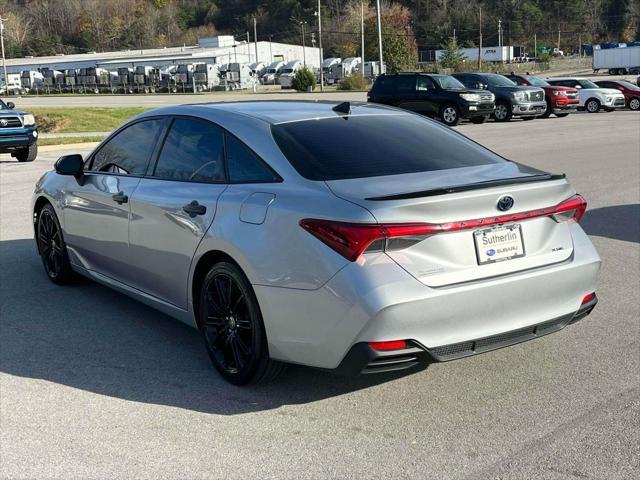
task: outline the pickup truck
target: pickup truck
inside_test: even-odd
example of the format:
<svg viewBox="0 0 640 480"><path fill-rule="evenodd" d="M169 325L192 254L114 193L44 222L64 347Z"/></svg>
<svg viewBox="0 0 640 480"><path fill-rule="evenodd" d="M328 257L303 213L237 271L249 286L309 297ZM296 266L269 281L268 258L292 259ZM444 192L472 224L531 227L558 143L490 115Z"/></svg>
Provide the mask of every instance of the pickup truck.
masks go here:
<svg viewBox="0 0 640 480"><path fill-rule="evenodd" d="M559 86L553 86L536 76L530 75L512 73L505 76L520 86L534 86L542 88L545 92L545 100L547 104L547 109L541 118L548 118L552 113L559 117L564 117L576 110L579 104L577 89Z"/></svg>
<svg viewBox="0 0 640 480"><path fill-rule="evenodd" d="M37 145L38 133L34 116L22 111L15 110L15 105L11 102L6 103L0 99L0 153L9 153L20 162L31 162L36 159L38 150Z"/></svg>
<svg viewBox="0 0 640 480"><path fill-rule="evenodd" d="M513 116L520 117L524 120L531 120L544 114L546 110L545 93L543 89L536 87L522 87L502 75L491 73L477 73L456 73L452 75L468 88L488 90L495 95L495 111L493 115L494 119L499 122L509 122Z"/></svg>

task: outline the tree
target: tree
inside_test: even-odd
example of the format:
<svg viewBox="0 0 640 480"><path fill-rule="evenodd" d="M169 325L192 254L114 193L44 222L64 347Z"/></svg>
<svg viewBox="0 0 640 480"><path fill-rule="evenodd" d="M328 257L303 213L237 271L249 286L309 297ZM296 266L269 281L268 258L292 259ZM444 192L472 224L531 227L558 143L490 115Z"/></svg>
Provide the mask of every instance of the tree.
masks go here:
<svg viewBox="0 0 640 480"><path fill-rule="evenodd" d="M410 69L415 69L417 62L417 46L411 25L411 13L409 9L397 3L384 5L381 12L383 60L389 73ZM374 15L365 20L365 54L367 60L374 60L378 58L377 21Z"/></svg>
<svg viewBox="0 0 640 480"><path fill-rule="evenodd" d="M456 38L452 36L447 43L443 47L443 53L440 59L440 62L444 67L453 69L455 70L459 68L462 63L466 60L466 57L462 51L461 51Z"/></svg>
<svg viewBox="0 0 640 480"><path fill-rule="evenodd" d="M311 87L312 91L316 84L315 75L305 66L297 71L294 76L292 80L292 87L297 91L302 92L307 92Z"/></svg>

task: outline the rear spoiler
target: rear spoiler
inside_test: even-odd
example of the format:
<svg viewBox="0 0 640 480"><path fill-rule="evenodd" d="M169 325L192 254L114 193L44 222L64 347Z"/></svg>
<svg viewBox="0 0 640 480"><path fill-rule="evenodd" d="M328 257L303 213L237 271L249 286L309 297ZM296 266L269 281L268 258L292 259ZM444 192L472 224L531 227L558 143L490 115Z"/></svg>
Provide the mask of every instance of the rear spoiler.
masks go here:
<svg viewBox="0 0 640 480"><path fill-rule="evenodd" d="M381 196L367 198L364 200L373 201L383 201L409 199L440 195L489 188L498 186L534 182L557 180L566 178L566 174L552 174L546 173L533 175L503 179L485 181L461 185L451 186L414 192L410 192Z"/></svg>

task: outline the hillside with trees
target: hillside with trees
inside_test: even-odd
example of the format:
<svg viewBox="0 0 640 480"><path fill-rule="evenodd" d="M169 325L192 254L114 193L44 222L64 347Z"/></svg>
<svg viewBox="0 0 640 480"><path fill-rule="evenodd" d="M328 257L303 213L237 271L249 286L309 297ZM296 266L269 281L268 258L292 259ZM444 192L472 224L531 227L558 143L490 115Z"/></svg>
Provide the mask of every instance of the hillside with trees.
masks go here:
<svg viewBox="0 0 640 480"><path fill-rule="evenodd" d="M305 23L307 46L317 41L317 0L0 0L0 14L6 19L5 38L8 57L130 49L196 44L198 37L229 33L245 39L255 16L258 27L258 39L301 43L301 22ZM532 51L534 34L539 45L555 46L559 35L562 49L573 51L579 42L626 41L640 38L640 0L394 0L383 2L383 43L389 59L397 68L414 65L417 55L417 47L438 48L455 36L460 46L475 46L479 35L479 11L482 6L482 26L485 45L496 45L498 41L498 20L502 24L504 44L525 45ZM361 0L322 0L324 56L347 56L360 54ZM377 56L375 2L368 1L364 3L366 57L373 58Z"/></svg>

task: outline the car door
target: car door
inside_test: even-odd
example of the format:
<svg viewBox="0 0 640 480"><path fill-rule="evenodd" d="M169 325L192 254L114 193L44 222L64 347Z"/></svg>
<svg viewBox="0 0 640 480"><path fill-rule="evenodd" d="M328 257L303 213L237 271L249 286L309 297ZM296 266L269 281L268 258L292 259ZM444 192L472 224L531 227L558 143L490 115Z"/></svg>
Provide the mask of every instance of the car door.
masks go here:
<svg viewBox="0 0 640 480"><path fill-rule="evenodd" d="M434 81L430 78L424 75L417 75L416 84L416 93L417 99L414 110L425 115L436 115L439 111L440 105L443 100L439 94Z"/></svg>
<svg viewBox="0 0 640 480"><path fill-rule="evenodd" d="M415 111L418 106L418 98L416 90L416 76L414 75L400 74L396 76L394 83L394 94L395 100L394 102L395 106L408 110Z"/></svg>
<svg viewBox="0 0 640 480"><path fill-rule="evenodd" d="M64 231L71 262L92 271L126 282L129 278L129 268L128 233L130 214L130 199L141 178L145 173L154 148L166 125L166 119L154 118L127 125L103 144L87 159L83 176L69 186L64 193Z"/></svg>
<svg viewBox="0 0 640 480"><path fill-rule="evenodd" d="M183 309L187 309L187 288L189 271L192 258L201 240L215 217L218 198L227 187L227 178L224 157L224 130L209 121L191 117L174 117L161 147L145 178L141 180L131 200L131 219L129 231L130 266L135 275L135 287L151 295Z"/></svg>

